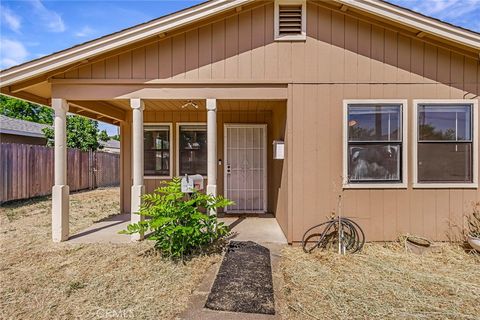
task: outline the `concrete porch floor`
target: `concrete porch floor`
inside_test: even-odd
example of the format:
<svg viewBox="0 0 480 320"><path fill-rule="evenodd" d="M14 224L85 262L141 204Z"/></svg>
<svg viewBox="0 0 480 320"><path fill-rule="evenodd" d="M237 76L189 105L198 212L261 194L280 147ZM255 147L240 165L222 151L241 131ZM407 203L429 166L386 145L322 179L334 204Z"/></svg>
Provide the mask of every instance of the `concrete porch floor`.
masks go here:
<svg viewBox="0 0 480 320"><path fill-rule="evenodd" d="M225 216L223 215L218 219L229 226L233 234L231 238L240 241L254 241L258 243L269 243L286 244L287 241L281 229L273 215L266 214L260 217L251 217ZM130 236L126 235L118 234L119 230L124 230L130 222L130 214L120 214L95 223L88 228L78 233L73 235L69 238L68 243L131 243Z"/></svg>

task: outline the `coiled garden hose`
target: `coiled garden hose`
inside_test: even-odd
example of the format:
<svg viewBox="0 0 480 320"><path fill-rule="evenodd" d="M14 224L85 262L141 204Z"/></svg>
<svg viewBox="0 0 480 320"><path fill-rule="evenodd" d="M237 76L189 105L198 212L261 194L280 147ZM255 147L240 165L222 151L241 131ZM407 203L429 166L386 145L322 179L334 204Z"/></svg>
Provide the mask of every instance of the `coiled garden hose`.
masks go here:
<svg viewBox="0 0 480 320"><path fill-rule="evenodd" d="M302 244L304 252L310 253L317 248L326 249L339 247L339 241L342 248L345 252L352 253L358 252L363 248L365 241L365 236L363 231L359 225L351 219L343 217L341 218L336 217L330 220L314 226L307 230L302 237Z"/></svg>

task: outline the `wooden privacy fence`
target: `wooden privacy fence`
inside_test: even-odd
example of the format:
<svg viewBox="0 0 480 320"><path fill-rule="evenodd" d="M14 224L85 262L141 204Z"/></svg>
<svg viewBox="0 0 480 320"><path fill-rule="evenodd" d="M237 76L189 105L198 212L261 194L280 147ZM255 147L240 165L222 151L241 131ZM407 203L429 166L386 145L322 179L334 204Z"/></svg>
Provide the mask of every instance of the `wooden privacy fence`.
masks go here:
<svg viewBox="0 0 480 320"><path fill-rule="evenodd" d="M24 199L51 194L51 190L54 183L54 149L45 146L1 143L0 148L0 203L13 200ZM101 152L83 151L76 149L68 149L67 158L67 175L70 191L75 191L110 186L118 186L120 182L120 158L119 154Z"/></svg>

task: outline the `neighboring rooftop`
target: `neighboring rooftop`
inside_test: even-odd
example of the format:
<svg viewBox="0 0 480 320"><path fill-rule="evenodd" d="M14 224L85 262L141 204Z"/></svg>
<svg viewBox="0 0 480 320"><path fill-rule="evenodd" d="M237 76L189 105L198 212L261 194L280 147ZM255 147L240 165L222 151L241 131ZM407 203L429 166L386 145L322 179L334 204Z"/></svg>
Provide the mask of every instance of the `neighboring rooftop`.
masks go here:
<svg viewBox="0 0 480 320"><path fill-rule="evenodd" d="M106 142L102 141L100 143L104 148L111 149L120 149L120 141L119 141L112 139Z"/></svg>
<svg viewBox="0 0 480 320"><path fill-rule="evenodd" d="M42 130L50 126L46 124L41 124L29 121L19 119L11 118L0 114L0 133L6 134L26 136L35 137L39 137L43 138L44 135Z"/></svg>

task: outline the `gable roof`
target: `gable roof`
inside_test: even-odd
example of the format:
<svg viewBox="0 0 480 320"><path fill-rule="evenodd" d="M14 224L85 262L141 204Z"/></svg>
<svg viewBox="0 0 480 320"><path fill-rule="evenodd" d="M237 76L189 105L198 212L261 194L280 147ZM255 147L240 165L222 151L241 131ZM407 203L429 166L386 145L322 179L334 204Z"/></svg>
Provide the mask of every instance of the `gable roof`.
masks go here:
<svg viewBox="0 0 480 320"><path fill-rule="evenodd" d="M6 134L44 138L45 137L42 130L50 126L46 124L41 124L29 121L19 119L11 118L0 114L0 133Z"/></svg>
<svg viewBox="0 0 480 320"><path fill-rule="evenodd" d="M74 68L86 63L88 59L119 48L124 47L145 39L164 34L172 30L254 2L256 0L211 0L200 4L106 36L55 53L29 62L0 71L1 88L34 78L62 68ZM339 5L397 23L409 28L418 30L420 34L433 36L471 49L476 52L477 58L480 54L480 34L417 13L381 0L330 0L331 4Z"/></svg>

